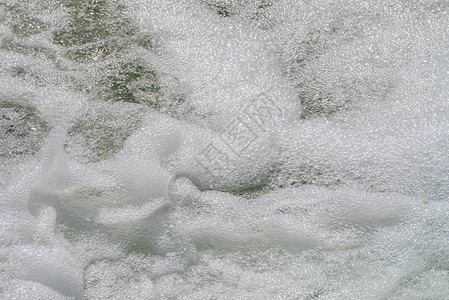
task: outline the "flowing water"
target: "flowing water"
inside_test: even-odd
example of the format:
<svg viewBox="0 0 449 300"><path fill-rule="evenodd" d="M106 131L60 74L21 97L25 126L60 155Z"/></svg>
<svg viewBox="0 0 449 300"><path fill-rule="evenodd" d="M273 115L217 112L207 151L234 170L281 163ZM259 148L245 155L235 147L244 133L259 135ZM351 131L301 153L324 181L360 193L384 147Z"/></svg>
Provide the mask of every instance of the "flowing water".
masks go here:
<svg viewBox="0 0 449 300"><path fill-rule="evenodd" d="M444 0L309 0L0 0L0 299L449 299L449 3Z"/></svg>

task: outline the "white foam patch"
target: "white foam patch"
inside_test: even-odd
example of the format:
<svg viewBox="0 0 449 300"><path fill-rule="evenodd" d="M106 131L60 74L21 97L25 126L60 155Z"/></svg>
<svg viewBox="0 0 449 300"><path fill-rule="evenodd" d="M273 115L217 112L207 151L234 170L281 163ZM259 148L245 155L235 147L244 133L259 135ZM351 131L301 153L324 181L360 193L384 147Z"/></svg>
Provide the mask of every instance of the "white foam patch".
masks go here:
<svg viewBox="0 0 449 300"><path fill-rule="evenodd" d="M264 93L278 105L286 114L285 119L293 120L299 116L300 110L297 98L291 88L282 76L274 55L274 49L269 38L264 32L253 30L242 24L222 20L195 1L165 2L155 1L130 2L134 14L143 28L161 37L162 48L173 62L172 71L184 84L190 91L189 97L200 115L206 116L218 128L228 123L230 118L234 118L248 103L257 99L260 94ZM187 21L200 17L202 22L191 22Z"/></svg>
<svg viewBox="0 0 449 300"><path fill-rule="evenodd" d="M29 36L11 26L11 11L0 13L0 104L10 102L42 119L48 126L36 140L38 150L0 159L0 296L7 299L98 299L102 298L153 299L371 299L446 299L449 288L449 211L447 203L449 193L448 62L447 5L439 1L403 3L344 1L273 1L157 1L123 1L128 7L123 18L139 26L128 37L107 36L124 47L107 56L92 40L81 46L97 48L99 56L85 62L71 60L66 53L79 48L53 44L54 31L66 29L72 21L69 8L58 18L53 11L41 14L49 29ZM133 94L128 103L103 101L99 92L113 90L121 95ZM54 57L9 47L11 41L21 41L26 49L40 45L53 53ZM107 18L99 3L87 1L78 10ZM165 84L159 98L143 96L158 79ZM154 44L150 46L123 46L146 33ZM0 115L6 126L20 121L23 128L33 127L32 121ZM25 136L10 134L6 139L17 149L23 149ZM169 109L174 95L183 95L182 113ZM35 2L29 12L35 18L40 4ZM131 61L139 61L135 68L119 69ZM31 71L25 75L13 71L18 67ZM113 84L96 87L105 77ZM107 68L115 63L120 71L116 74ZM153 79L139 77L139 69Z"/></svg>

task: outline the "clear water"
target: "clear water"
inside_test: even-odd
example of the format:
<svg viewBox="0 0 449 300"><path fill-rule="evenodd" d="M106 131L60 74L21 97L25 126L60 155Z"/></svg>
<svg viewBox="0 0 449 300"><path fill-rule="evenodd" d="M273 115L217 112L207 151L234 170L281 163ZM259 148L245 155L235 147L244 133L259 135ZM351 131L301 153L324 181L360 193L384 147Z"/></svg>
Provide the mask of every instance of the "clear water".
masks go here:
<svg viewBox="0 0 449 300"><path fill-rule="evenodd" d="M441 0L306 1L262 0L134 0L0 0L0 294L2 299L449 299L449 3Z"/></svg>

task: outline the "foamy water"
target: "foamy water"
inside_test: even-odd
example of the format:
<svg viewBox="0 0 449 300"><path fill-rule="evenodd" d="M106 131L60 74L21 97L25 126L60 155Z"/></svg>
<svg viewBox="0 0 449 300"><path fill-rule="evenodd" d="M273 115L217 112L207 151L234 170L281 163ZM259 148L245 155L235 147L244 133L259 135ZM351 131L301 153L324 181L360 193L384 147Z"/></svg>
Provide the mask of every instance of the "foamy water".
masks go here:
<svg viewBox="0 0 449 300"><path fill-rule="evenodd" d="M449 298L449 7L445 1L267 1L257 0L101 1L19 1L2 0L0 7L0 293L2 299L445 299Z"/></svg>

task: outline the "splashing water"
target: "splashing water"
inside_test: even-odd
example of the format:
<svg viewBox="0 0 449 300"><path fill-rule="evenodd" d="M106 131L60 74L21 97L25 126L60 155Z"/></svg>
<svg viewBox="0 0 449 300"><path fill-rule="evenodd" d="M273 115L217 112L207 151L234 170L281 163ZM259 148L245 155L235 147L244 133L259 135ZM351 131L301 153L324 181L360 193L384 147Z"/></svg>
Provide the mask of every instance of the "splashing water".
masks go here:
<svg viewBox="0 0 449 300"><path fill-rule="evenodd" d="M120 0L1 0L0 5L0 289L1 299L445 299L449 296L449 5L441 0L377 1L191 0Z"/></svg>

